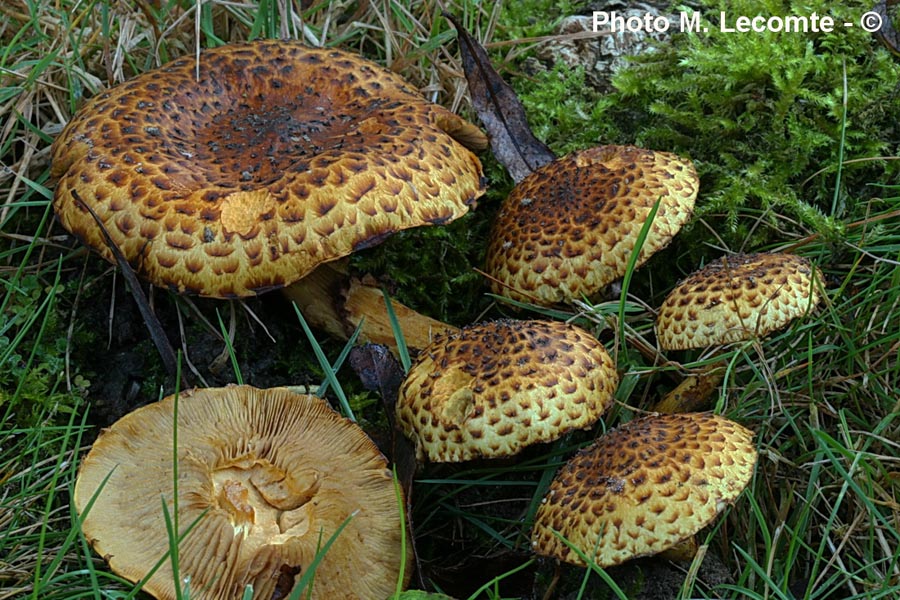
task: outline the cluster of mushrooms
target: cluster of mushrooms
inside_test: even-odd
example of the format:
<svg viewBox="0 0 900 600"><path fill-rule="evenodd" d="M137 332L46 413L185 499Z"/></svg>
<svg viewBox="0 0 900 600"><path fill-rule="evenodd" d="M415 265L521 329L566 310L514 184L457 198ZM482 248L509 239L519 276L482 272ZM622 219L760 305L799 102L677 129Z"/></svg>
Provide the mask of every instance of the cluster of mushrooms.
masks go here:
<svg viewBox="0 0 900 600"><path fill-rule="evenodd" d="M224 46L182 58L97 95L74 116L53 145L54 207L63 226L111 262L116 247L140 277L174 292L235 299L279 288L338 334L359 325L362 314L373 315L366 339L384 341L392 335L377 306L381 293L359 280L348 281L329 265L402 229L450 222L474 207L485 186L481 165L474 153L488 146L480 129L422 97L399 76L353 54L286 41L265 40ZM238 598L250 584L256 597L286 597L310 566L325 541L341 531L317 568L310 598L387 598L410 568L401 562L402 511L387 462L363 431L318 398L288 391L233 387L188 392L136 410L102 432L81 466L73 497L86 537L115 570L158 598L176 598L165 513L179 515L179 575L198 599ZM456 329L429 319L404 332L420 351L401 388L395 416L422 460L441 462L512 456L531 444L550 442L573 430L593 428L613 402L620 376L604 346L588 332L570 323L503 318ZM739 495L752 477L756 456L751 431L712 412L646 415L607 432L574 456L557 474L538 512L531 541L535 552L568 562L606 566L662 551L693 536ZM492 292L547 306L595 296L624 273L649 213L657 210L636 262L638 266L666 244L691 217L699 183L691 163L674 155L626 146L601 146L565 156L538 169L517 184L498 213L486 259ZM676 350L723 344L771 332L816 306L821 275L805 259L785 254L727 256L681 282L660 309L655 331L661 348Z"/></svg>

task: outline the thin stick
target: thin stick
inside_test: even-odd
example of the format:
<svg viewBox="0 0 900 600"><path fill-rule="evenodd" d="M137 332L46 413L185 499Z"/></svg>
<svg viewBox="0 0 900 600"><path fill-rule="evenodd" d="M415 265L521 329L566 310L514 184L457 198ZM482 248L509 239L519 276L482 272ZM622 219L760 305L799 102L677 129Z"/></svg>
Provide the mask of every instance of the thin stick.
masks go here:
<svg viewBox="0 0 900 600"><path fill-rule="evenodd" d="M156 346L168 375L176 378L180 376L175 353L158 318L150 307L148 300L134 271L120 250L113 241L105 227L94 210L83 201L75 190L71 190L71 194L76 203L87 211L95 221L102 235L107 246L113 255L129 287L150 334L152 340ZM181 384L185 387L190 387L186 374L181 373Z"/></svg>

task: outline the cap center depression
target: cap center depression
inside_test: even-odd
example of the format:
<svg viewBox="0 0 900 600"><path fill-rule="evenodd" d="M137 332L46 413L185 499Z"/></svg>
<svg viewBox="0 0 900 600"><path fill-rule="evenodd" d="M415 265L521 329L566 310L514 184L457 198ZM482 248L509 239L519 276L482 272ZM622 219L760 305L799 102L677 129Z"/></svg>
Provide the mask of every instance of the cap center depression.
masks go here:
<svg viewBox="0 0 900 600"><path fill-rule="evenodd" d="M322 98L305 98L305 94L299 94L289 101L268 102L262 97L253 105L240 102L213 117L197 139L198 151L207 150L214 164L240 160L239 170L242 183L266 185L279 178L284 171L291 169L302 171L309 167L304 157L310 158L327 150L339 147L345 142L345 136L358 125L358 120L346 115L336 115L331 109L331 103ZM231 170L224 164L220 175L224 180Z"/></svg>

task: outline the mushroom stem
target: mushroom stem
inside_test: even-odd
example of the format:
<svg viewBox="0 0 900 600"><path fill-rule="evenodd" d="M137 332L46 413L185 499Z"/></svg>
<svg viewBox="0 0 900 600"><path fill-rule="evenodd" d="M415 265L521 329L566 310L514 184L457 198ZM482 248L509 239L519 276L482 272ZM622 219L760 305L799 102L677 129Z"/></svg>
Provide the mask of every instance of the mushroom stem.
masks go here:
<svg viewBox="0 0 900 600"><path fill-rule="evenodd" d="M717 362L697 374L688 376L681 383L666 394L653 408L653 412L672 414L677 413L695 412L703 409L712 395L724 378L726 371L725 362Z"/></svg>
<svg viewBox="0 0 900 600"><path fill-rule="evenodd" d="M699 549L699 546L696 535L692 535L664 551L659 554L660 558L676 562L687 562L693 560Z"/></svg>
<svg viewBox="0 0 900 600"><path fill-rule="evenodd" d="M285 288L283 292L288 299L296 304L310 324L336 338L346 340L360 327L359 341L386 345L396 353L398 349L383 293L370 277L365 277L361 280L347 274L344 265L340 263L328 263L320 266L301 280ZM417 351L427 346L435 335L456 332L457 328L426 316L392 299L392 305L408 348Z"/></svg>

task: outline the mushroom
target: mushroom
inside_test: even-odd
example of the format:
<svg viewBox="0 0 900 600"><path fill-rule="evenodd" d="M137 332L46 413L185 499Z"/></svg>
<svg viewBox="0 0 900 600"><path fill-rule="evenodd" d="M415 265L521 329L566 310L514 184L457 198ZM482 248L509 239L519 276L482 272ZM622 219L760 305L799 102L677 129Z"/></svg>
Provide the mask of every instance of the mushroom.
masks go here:
<svg viewBox="0 0 900 600"><path fill-rule="evenodd" d="M757 458L751 431L724 417L710 413L688 413L673 415L655 415L636 419L606 433L567 462L556 475L536 514L532 537L532 547L536 553L585 567L585 561L558 537L564 538L599 567L613 566L634 558L660 553L691 537L710 522L728 505L734 502L750 481Z"/></svg>
<svg viewBox="0 0 900 600"><path fill-rule="evenodd" d="M486 261L492 291L516 300L548 305L596 295L605 286L624 275L641 230L655 203L660 202L654 221L641 249L637 264L641 265L653 254L666 246L692 215L699 184L693 164L672 154L627 146L601 146L570 154L540 167L517 184L504 202L494 223Z"/></svg>
<svg viewBox="0 0 900 600"><path fill-rule="evenodd" d="M180 531L189 531L179 545L179 576L190 581L191 597L200 600L230 600L241 597L246 585L253 585L253 598L285 597L310 566L319 549L349 517L348 523L318 565L311 598L384 598L394 592L401 570L401 512L388 463L361 428L334 412L324 400L280 388L261 390L245 386L190 391L135 410L102 432L81 464L74 490L74 505L81 518L84 535L115 572L131 581L142 581L161 558L161 567L143 583L143 589L159 599L176 598L174 574L166 554L170 548L163 505L172 515L177 509ZM174 417L177 400L177 465L173 464ZM178 469L177 501L173 491L174 466Z"/></svg>
<svg viewBox="0 0 900 600"><path fill-rule="evenodd" d="M438 337L422 351L401 385L396 410L398 424L414 442L420 460L425 457L434 462L452 462L512 456L531 444L553 441L572 429L589 429L613 402L618 379L614 363L601 343L583 329L571 324L552 321L502 319L465 326L457 333Z"/></svg>
<svg viewBox="0 0 900 600"><path fill-rule="evenodd" d="M450 222L468 212L485 189L480 161L464 144L485 148L486 138L475 126L423 98L398 75L356 55L336 49L311 48L294 41L266 40L226 45L200 52L199 61L186 55L91 98L69 122L52 146L52 176L58 180L53 205L63 226L109 261L114 257L88 208L90 207L135 271L154 284L178 292L218 298L240 298L291 285L321 265L380 242L392 233L412 227Z"/></svg>
<svg viewBox="0 0 900 600"><path fill-rule="evenodd" d="M794 319L805 314L817 305L821 298L816 281L822 282L822 273L803 257L780 253L758 253L726 256L689 275L667 296L660 309L656 324L656 333L660 346L666 350L683 350L742 341L766 335L785 326Z"/></svg>
<svg viewBox="0 0 900 600"><path fill-rule="evenodd" d="M823 281L822 273L805 258L785 253L756 253L727 256L706 266L685 278L666 298L659 310L655 328L660 347L665 350L686 350L743 341L761 337L784 327L793 320L813 309L821 300L819 284ZM725 375L723 365L718 361L699 375L699 380L688 378L659 403L654 410L661 412L691 411L700 406Z"/></svg>

